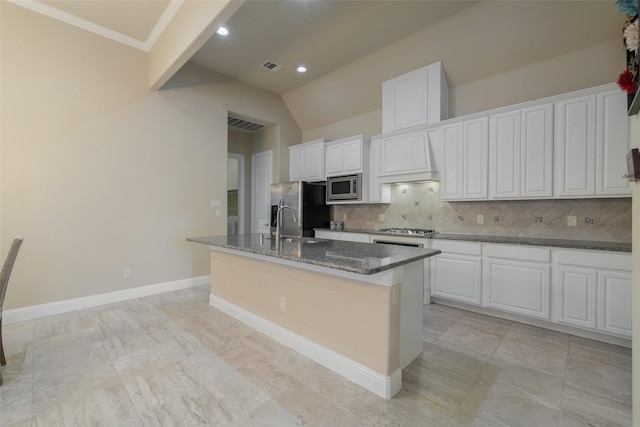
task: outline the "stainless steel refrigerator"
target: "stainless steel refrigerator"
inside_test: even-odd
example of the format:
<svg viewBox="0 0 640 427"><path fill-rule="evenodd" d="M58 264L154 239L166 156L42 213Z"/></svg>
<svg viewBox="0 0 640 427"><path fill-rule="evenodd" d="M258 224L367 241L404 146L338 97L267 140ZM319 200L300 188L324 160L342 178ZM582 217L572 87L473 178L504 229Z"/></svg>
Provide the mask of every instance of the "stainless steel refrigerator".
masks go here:
<svg viewBox="0 0 640 427"><path fill-rule="evenodd" d="M283 200L285 205L291 206L295 213L298 221L294 223L292 213L287 208L281 212L282 227L281 231L283 236L299 236L314 237L314 228L328 228L330 221L330 208L326 203L326 186L325 182L313 183L298 181L272 184L270 194L271 216L271 234L275 235L276 215L279 201Z"/></svg>

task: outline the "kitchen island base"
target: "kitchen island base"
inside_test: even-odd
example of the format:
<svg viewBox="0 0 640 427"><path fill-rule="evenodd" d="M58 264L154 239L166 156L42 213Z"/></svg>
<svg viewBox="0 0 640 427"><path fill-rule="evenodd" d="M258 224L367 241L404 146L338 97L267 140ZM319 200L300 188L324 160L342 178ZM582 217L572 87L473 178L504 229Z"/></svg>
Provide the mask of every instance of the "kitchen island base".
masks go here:
<svg viewBox="0 0 640 427"><path fill-rule="evenodd" d="M316 266L304 265L291 261L211 246L211 285L210 304L220 310L378 395L389 399L403 387L401 371L423 351L422 340L422 260L370 275L364 275Z"/></svg>

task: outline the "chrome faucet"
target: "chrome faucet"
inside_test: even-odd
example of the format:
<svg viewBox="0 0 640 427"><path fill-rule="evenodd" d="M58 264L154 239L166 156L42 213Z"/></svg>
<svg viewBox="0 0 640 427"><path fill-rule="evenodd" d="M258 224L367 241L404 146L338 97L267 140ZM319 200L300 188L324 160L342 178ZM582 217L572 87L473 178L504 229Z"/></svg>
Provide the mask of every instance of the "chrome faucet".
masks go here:
<svg viewBox="0 0 640 427"><path fill-rule="evenodd" d="M297 220L295 212L292 207L288 205L284 205L284 200L282 199L278 202L278 207L276 215L276 225L275 238L276 252L279 253L281 248L281 243L282 235L281 237L282 218L281 211L285 209L289 209L292 214L294 222L297 223Z"/></svg>

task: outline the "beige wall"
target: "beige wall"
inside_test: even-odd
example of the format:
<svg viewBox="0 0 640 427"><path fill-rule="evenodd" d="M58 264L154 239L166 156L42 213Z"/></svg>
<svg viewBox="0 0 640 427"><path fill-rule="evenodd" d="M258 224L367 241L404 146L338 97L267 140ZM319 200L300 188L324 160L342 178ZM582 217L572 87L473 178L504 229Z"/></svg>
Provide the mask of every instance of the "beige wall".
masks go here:
<svg viewBox="0 0 640 427"><path fill-rule="evenodd" d="M620 41L616 39L609 42L603 43L514 70L509 70L497 75L458 86L449 86L449 117L452 118L529 101L613 82L624 68L624 53L620 48ZM303 129L303 137L305 141L320 138L337 139L357 134L364 133L373 136L381 133L382 104L380 99L371 103L371 112L347 118L313 129ZM358 73L340 76L348 81L358 79ZM312 84L305 86L308 92L304 95L314 97ZM562 72L568 69L581 70L570 76ZM341 96L354 96L345 88L346 93Z"/></svg>
<svg viewBox="0 0 640 427"><path fill-rule="evenodd" d="M287 93L283 97L303 131L304 141L325 137L334 139L361 133L375 135L381 133L382 81L441 60L448 80L449 90L449 117L455 117L613 82L625 67L625 56L621 46L620 29L625 18L617 12L615 5L608 2L506 2L484 1L444 21L372 53L302 87ZM569 34L562 32L561 39L550 39L543 29L561 27L563 19L580 19L584 24L584 34ZM519 31L533 35L522 44L522 37L513 37L514 43L508 43L509 31ZM509 56L526 57L520 63L530 64L519 68L510 67ZM495 25L495 16L501 16L500 25Z"/></svg>
<svg viewBox="0 0 640 427"><path fill-rule="evenodd" d="M400 319L399 304L392 306L391 294L392 288L331 276L234 255L211 251L211 293L250 312L364 365L381 374L389 376L399 368L399 343ZM280 310L280 297L286 297L286 311Z"/></svg>
<svg viewBox="0 0 640 427"><path fill-rule="evenodd" d="M4 310L205 275L209 273L209 256L205 248L184 241L187 236L226 234L226 214L216 219L209 200L226 198L227 111L231 110L280 124L280 142L289 143L300 140L299 129L282 100L277 96L188 64L159 91L148 90L147 57L145 53L8 3L1 1L2 103L0 146L1 208L1 241L3 250L16 233L27 236L14 270ZM132 279L122 279L124 267L132 269Z"/></svg>

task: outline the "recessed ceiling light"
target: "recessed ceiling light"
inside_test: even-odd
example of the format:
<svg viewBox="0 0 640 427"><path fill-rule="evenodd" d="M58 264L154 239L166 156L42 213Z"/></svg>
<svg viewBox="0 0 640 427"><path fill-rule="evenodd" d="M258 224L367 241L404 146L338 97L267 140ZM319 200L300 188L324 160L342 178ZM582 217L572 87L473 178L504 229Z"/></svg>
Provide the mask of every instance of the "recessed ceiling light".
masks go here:
<svg viewBox="0 0 640 427"><path fill-rule="evenodd" d="M300 73L305 73L307 70L308 69L304 66L301 65L297 67L297 71Z"/></svg>
<svg viewBox="0 0 640 427"><path fill-rule="evenodd" d="M218 28L217 33L218 34L222 36L225 36L229 34L229 32L227 28L223 26L222 26Z"/></svg>

